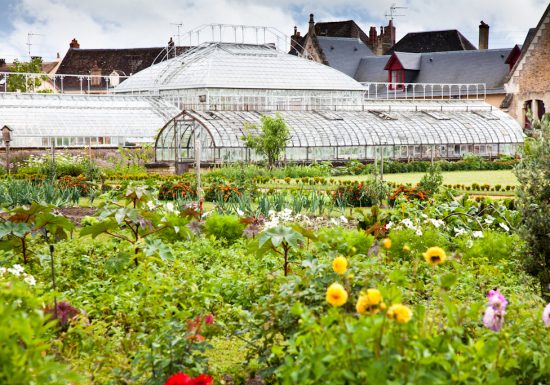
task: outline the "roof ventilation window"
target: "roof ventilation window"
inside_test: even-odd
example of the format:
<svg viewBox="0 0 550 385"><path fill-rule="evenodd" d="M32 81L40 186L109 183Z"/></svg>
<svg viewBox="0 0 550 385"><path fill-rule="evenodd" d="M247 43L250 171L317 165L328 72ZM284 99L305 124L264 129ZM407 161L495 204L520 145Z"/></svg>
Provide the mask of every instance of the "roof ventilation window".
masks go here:
<svg viewBox="0 0 550 385"><path fill-rule="evenodd" d="M425 110L421 112L437 120L450 120L450 117L447 116L439 112L433 111L425 111Z"/></svg>
<svg viewBox="0 0 550 385"><path fill-rule="evenodd" d="M338 114L331 111L325 111L313 110L314 113L321 116L327 120L335 121L336 120L343 120L343 118L339 115Z"/></svg>
<svg viewBox="0 0 550 385"><path fill-rule="evenodd" d="M394 116L390 115L390 114L383 111L371 110L367 111L381 119L386 120L399 120Z"/></svg>
<svg viewBox="0 0 550 385"><path fill-rule="evenodd" d="M199 116L205 120L218 120L220 119L218 115L216 113L209 111L204 112L202 111L193 111L195 114Z"/></svg>
<svg viewBox="0 0 550 385"><path fill-rule="evenodd" d="M473 113L477 115L482 117L487 120L499 120L501 119L492 113L493 112L487 111L470 111Z"/></svg>

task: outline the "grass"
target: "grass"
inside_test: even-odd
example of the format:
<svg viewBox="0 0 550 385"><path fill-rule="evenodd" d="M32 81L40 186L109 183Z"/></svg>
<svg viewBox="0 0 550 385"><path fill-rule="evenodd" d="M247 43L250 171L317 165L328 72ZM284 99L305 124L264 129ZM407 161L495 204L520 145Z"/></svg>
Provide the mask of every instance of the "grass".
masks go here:
<svg viewBox="0 0 550 385"><path fill-rule="evenodd" d="M499 184L503 186L511 185L512 186L519 184L512 170L486 170L482 171L463 171L443 172L444 184L459 184L470 185L474 183L480 184L487 184L494 186ZM414 184L419 182L424 174L425 173L403 173L399 174L388 174L384 175L384 180L399 183L410 183ZM334 179L345 180L366 180L369 175L359 175L357 176L351 176L333 177Z"/></svg>

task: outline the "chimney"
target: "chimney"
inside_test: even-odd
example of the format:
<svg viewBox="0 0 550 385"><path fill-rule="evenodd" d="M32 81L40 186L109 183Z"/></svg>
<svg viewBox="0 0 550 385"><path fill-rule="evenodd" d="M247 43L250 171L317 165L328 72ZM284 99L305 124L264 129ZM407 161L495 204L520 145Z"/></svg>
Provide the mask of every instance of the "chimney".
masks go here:
<svg viewBox="0 0 550 385"><path fill-rule="evenodd" d="M4 58L0 58L0 66L4 66L6 63L6 59Z"/></svg>
<svg viewBox="0 0 550 385"><path fill-rule="evenodd" d="M487 24L483 21L482 20L479 26L479 44L478 49L480 50L484 50L488 49L489 43L489 25Z"/></svg>
<svg viewBox="0 0 550 385"><path fill-rule="evenodd" d="M313 35L315 34L315 30L314 25L315 27L314 17L314 13L310 14L309 25L308 34Z"/></svg>
<svg viewBox="0 0 550 385"><path fill-rule="evenodd" d="M371 26L369 32L369 43L373 46L376 44L377 40L377 29L375 26Z"/></svg>
<svg viewBox="0 0 550 385"><path fill-rule="evenodd" d="M300 33L297 29L297 26L294 26L294 33L291 37L290 48L290 53L295 54L297 51L297 46L298 42L297 41L300 37Z"/></svg>
<svg viewBox="0 0 550 385"><path fill-rule="evenodd" d="M80 45L76 39L77 38L73 38L73 39L70 43L70 48L75 49L79 49L80 47Z"/></svg>

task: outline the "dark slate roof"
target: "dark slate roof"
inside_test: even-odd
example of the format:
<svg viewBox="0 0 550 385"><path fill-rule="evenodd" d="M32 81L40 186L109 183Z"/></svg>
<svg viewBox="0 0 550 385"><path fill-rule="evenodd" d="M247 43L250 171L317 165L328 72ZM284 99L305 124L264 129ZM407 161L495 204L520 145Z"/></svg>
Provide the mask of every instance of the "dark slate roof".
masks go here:
<svg viewBox="0 0 550 385"><path fill-rule="evenodd" d="M129 76L161 61L166 59L166 47L154 47L150 48L108 49L92 49L70 48L67 52L56 72L57 74L78 75L90 75L93 67L101 69L102 76L108 76L114 71ZM64 88L68 89L80 87L79 81L76 79L65 78ZM177 53L180 54L186 51L189 47L177 47ZM105 88L105 84L103 84L97 88Z"/></svg>
<svg viewBox="0 0 550 385"><path fill-rule="evenodd" d="M512 49L498 49L467 51L459 51L424 53L420 55L420 64L418 73L413 83L456 83L461 84L486 83L488 93L498 93L503 92L503 85L510 67L504 62ZM384 68L391 55L362 59L354 79L360 82L386 82L388 78L387 72Z"/></svg>
<svg viewBox="0 0 550 385"><path fill-rule="evenodd" d="M476 50L476 47L465 37L457 30L444 30L440 31L432 31L408 33L391 48L385 54L390 54L394 52L411 52L415 53L436 52L453 51Z"/></svg>
<svg viewBox="0 0 550 385"><path fill-rule="evenodd" d="M348 21L325 22L319 22L314 25L315 32L318 37L324 36L331 37L344 37L351 38L353 37L358 38L367 44L369 40L365 32L352 20L346 20Z"/></svg>
<svg viewBox="0 0 550 385"><path fill-rule="evenodd" d="M423 54L421 59L420 70L414 82L421 83L485 83L488 90L499 91L503 90L504 81L509 71L509 67L505 62L512 48L504 49L492 49L486 50L464 51L438 52Z"/></svg>
<svg viewBox="0 0 550 385"><path fill-rule="evenodd" d="M391 56L389 54L384 56L374 56L363 58L360 62L357 70L354 77L356 81L363 82L388 82L388 72L384 68Z"/></svg>
<svg viewBox="0 0 550 385"><path fill-rule="evenodd" d="M413 70L417 71L420 69L421 55L421 54L416 53L398 52L394 52L395 55L405 70Z"/></svg>
<svg viewBox="0 0 550 385"><path fill-rule="evenodd" d="M322 50L329 65L351 77L355 75L360 62L362 58L374 55L370 49L358 38L351 38L331 37L317 36L318 42Z"/></svg>

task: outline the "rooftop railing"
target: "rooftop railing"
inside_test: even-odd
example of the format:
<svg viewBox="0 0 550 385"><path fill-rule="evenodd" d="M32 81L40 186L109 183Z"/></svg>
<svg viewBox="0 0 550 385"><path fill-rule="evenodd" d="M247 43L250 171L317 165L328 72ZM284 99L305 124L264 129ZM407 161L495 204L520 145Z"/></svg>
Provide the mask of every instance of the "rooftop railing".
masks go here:
<svg viewBox="0 0 550 385"><path fill-rule="evenodd" d="M385 100L406 99L421 99L425 100L442 99L464 99L485 100L487 93L486 83L472 83L468 84L454 83L399 83L377 82L363 82L362 84L365 88L365 99Z"/></svg>

